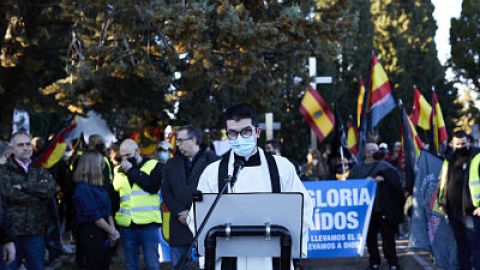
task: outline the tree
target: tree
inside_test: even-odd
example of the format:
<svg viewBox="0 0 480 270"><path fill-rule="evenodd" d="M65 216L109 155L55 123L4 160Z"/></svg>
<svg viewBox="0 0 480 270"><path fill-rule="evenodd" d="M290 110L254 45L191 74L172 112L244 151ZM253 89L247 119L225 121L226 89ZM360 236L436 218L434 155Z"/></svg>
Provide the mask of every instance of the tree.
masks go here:
<svg viewBox="0 0 480 270"><path fill-rule="evenodd" d="M150 117L155 115L166 124L165 110L174 113L178 123L194 122L204 128L222 129L221 113L224 108L236 102L243 101L252 102L261 112L275 104L277 112L285 112L284 107L296 114L300 98L309 81L306 66L308 56L315 55L324 58L335 50L327 45L335 36L341 23L334 24L341 14L337 5L344 4L348 1L335 1L324 7L324 13L313 12L320 20L310 19L312 1L247 1L207 0L186 2L157 0L133 3L129 1L63 2L75 20L68 58L68 75L44 89L43 94L55 96L59 103L73 110L81 111L92 109L104 115L121 130L134 130L148 122ZM302 84L293 84L293 77L303 78ZM282 107L285 97L296 97Z"/></svg>
<svg viewBox="0 0 480 270"><path fill-rule="evenodd" d="M46 136L51 132L59 128L58 123L62 121L42 121L46 119L52 119L49 113L53 110L64 114L67 110L59 108L53 98L49 98L41 95L39 89L64 76L64 61L60 59L65 53L68 45L66 35L70 22L62 19L62 11L57 5L58 1L50 1L48 5L39 4L33 1L23 0L6 0L0 2L0 126L0 137L7 138L11 132L11 124L14 108L24 109L30 112L32 122L38 120L46 124L42 127L51 131L44 130L38 135ZM52 116L58 120L59 116Z"/></svg>
<svg viewBox="0 0 480 270"><path fill-rule="evenodd" d="M463 0L462 5L462 11L460 16L458 19L454 18L451 19L450 40L451 48L451 66L455 73L461 78L463 83L469 84L476 91L480 91L480 68L479 64L480 54L480 37L478 34L480 30L480 21L478 15L480 12L480 4L478 1L468 0Z"/></svg>

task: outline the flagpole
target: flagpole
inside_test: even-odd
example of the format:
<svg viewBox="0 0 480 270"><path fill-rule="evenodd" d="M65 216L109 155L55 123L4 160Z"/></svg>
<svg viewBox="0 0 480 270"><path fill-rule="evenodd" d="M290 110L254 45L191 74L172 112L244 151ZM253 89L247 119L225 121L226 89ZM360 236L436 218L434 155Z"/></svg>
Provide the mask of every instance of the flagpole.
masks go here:
<svg viewBox="0 0 480 270"><path fill-rule="evenodd" d="M341 161L340 161L342 165L342 179L340 180L346 180L346 169L344 161L344 153L342 145L340 145L340 149Z"/></svg>

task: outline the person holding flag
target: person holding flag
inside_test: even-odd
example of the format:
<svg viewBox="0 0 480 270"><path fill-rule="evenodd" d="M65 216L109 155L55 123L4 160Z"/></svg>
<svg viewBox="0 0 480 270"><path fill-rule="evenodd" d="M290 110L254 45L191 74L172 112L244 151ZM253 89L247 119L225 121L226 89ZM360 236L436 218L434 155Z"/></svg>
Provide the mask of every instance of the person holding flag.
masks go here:
<svg viewBox="0 0 480 270"><path fill-rule="evenodd" d="M373 52L372 53L372 58L370 66L369 77L367 83L367 88L364 94L364 100L362 103L362 107L360 116L359 141L359 154L362 159L365 152L365 147L367 140L367 133L378 125L380 121L392 111L396 106L395 96L389 79L383 67Z"/></svg>

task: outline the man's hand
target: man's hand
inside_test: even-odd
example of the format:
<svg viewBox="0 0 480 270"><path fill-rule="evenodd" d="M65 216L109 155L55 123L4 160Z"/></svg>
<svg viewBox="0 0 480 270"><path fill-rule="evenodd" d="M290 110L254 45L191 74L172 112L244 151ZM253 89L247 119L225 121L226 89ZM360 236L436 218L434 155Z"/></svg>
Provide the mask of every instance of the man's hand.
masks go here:
<svg viewBox="0 0 480 270"><path fill-rule="evenodd" d="M183 211L178 214L178 218L179 222L186 226L187 226L187 219L189 211L188 210L184 210L186 211Z"/></svg>
<svg viewBox="0 0 480 270"><path fill-rule="evenodd" d="M123 161L122 159L121 165L124 171L127 172L134 166L126 159L124 159Z"/></svg>
<svg viewBox="0 0 480 270"><path fill-rule="evenodd" d="M478 207L474 210L473 215L476 216L480 216L480 207Z"/></svg>
<svg viewBox="0 0 480 270"><path fill-rule="evenodd" d="M383 176L377 175L374 180L375 181L378 183L383 182L385 180Z"/></svg>
<svg viewBox="0 0 480 270"><path fill-rule="evenodd" d="M14 260L16 256L16 251L15 246L13 242L9 242L5 244L4 243L2 250L2 257L6 264L7 265L11 264Z"/></svg>

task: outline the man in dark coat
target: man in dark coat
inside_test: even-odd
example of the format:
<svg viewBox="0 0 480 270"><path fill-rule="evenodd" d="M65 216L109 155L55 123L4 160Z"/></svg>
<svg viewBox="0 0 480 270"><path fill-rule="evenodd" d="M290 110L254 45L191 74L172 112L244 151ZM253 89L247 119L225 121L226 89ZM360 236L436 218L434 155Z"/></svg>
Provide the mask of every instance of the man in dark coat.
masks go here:
<svg viewBox="0 0 480 270"><path fill-rule="evenodd" d="M14 242L16 239L16 237L13 225L10 219L7 214L7 208L0 195L0 242L2 254L2 264L0 267L1 269L5 265L9 265L15 259L16 253Z"/></svg>
<svg viewBox="0 0 480 270"><path fill-rule="evenodd" d="M380 256L378 248L378 232L382 234L383 250L384 254L390 266L389 270L397 270L402 268L398 264L398 259L396 253L395 235L398 226L403 220L403 207L405 202L400 175L397 169L387 162L380 160L382 157L376 157L375 153L379 152L379 147L374 143L368 143L365 147L365 160L353 167L348 179L370 179L377 182L377 187L367 238L367 246L370 257L370 264L368 268L373 270L380 269Z"/></svg>
<svg viewBox="0 0 480 270"><path fill-rule="evenodd" d="M168 161L164 167L163 182L161 190L163 199L171 214L169 226L170 230L170 239L169 244L171 248L171 256L173 267L179 267L179 261L181 256L186 254L189 247L193 240L193 236L187 225L187 216L192 204L192 194L196 191L199 178L206 166L219 158L212 152L201 149L202 137L201 129L193 125L187 125L179 128L177 132L176 142L180 153Z"/></svg>

